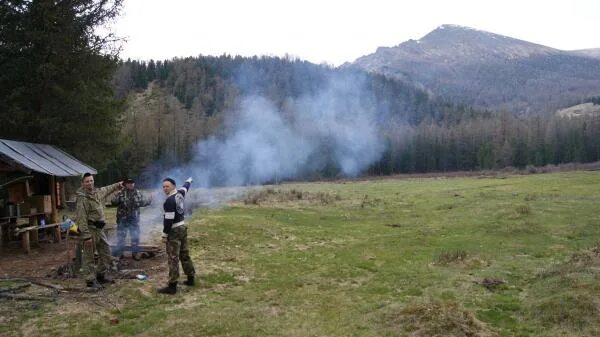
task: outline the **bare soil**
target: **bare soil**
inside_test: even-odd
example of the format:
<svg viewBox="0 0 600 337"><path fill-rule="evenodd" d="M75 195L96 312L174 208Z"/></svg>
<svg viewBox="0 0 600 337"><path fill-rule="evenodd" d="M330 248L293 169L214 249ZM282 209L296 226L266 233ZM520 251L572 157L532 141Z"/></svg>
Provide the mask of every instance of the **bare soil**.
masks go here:
<svg viewBox="0 0 600 337"><path fill-rule="evenodd" d="M13 292L5 292L4 295L16 295L21 299L8 298L0 296L0 324L19 319L19 313L26 311L36 310L48 304L54 304L56 309L63 313L80 310L81 304L102 314L112 310L118 310L121 305L116 290L132 282L144 282L146 290L150 292L164 284L167 278L166 259L163 244L154 244L160 248L157 252L138 261L132 259L129 253L119 260L115 259L115 266L119 269L110 272L109 274L116 282L99 291L93 291L85 286L84 280L80 277L64 274L65 266L72 262L75 252L76 241L72 239L67 240L63 239L60 243L42 242L37 245L32 246L30 254L25 254L17 242L12 243L0 252L0 281L4 287L13 287L30 283L31 285ZM137 280L136 277L140 272L149 276L144 280Z"/></svg>

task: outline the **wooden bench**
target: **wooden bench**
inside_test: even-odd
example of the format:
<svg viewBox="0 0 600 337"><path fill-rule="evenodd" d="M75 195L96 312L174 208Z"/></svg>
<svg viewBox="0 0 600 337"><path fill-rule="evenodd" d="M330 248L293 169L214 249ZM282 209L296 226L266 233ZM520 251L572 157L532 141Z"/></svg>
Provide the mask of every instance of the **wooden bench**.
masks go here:
<svg viewBox="0 0 600 337"><path fill-rule="evenodd" d="M37 243L38 241L38 226L29 226L27 227L15 228L15 236L20 236L21 240L21 244L24 251L28 254L30 253L30 241Z"/></svg>
<svg viewBox="0 0 600 337"><path fill-rule="evenodd" d="M61 223L56 223L52 224L48 224L43 227L39 228L41 229L48 230L52 230L53 240L55 243L60 243L61 239L61 231L60 229Z"/></svg>
<svg viewBox="0 0 600 337"><path fill-rule="evenodd" d="M31 250L31 242L38 244L39 240L39 236L38 232L41 228L43 230L52 229L53 238L55 243L59 243L61 239L60 223L56 223L54 224L48 224L43 227L37 226L30 226L18 228L15 229L15 236L20 236L21 242L22 247L25 253L29 254Z"/></svg>

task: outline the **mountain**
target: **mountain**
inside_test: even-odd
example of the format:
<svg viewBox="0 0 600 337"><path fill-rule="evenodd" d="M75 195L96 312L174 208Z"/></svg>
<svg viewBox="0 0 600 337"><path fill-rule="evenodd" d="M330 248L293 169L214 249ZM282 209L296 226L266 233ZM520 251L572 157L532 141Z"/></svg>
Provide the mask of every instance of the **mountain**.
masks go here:
<svg viewBox="0 0 600 337"><path fill-rule="evenodd" d="M595 48L593 49L589 49L575 50L571 52L574 54L590 57L596 58L600 58L600 48Z"/></svg>
<svg viewBox="0 0 600 337"><path fill-rule="evenodd" d="M394 47L379 47L375 53L361 57L351 64L346 65L410 82L436 96L481 108L499 111L506 110L521 114L544 113L553 113L559 109L579 103L586 98L600 94L600 49L573 51L564 51L505 36L456 25L442 25L418 40L409 40Z"/></svg>
<svg viewBox="0 0 600 337"><path fill-rule="evenodd" d="M579 104L574 106L559 110L556 114L562 117L574 117L594 115L600 115L600 105L588 102L588 103Z"/></svg>

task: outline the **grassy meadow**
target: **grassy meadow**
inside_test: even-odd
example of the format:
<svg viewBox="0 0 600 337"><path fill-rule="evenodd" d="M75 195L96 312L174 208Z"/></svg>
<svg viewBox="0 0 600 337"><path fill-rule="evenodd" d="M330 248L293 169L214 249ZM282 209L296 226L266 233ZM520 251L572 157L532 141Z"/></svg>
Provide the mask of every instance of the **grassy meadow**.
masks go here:
<svg viewBox="0 0 600 337"><path fill-rule="evenodd" d="M164 283L151 273L148 282L127 281L105 290L120 310L86 305L72 308L51 303L32 311L23 310L17 319L8 320L0 335L89 336L551 336L600 336L600 248L595 244L600 237L600 172L570 172L533 175L493 177L394 179L287 184L254 189L243 198L221 208L196 211L188 221L191 252L199 276L195 288L182 287L176 296L158 295L154 289Z"/></svg>

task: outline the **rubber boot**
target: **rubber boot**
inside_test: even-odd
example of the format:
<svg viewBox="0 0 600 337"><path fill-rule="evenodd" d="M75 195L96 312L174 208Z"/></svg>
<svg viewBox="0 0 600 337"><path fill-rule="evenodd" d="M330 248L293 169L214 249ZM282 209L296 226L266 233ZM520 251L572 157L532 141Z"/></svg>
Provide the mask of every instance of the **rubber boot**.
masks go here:
<svg viewBox="0 0 600 337"><path fill-rule="evenodd" d="M98 290L102 289L103 287L95 278L94 280L90 280L86 281L86 286L93 289Z"/></svg>
<svg viewBox="0 0 600 337"><path fill-rule="evenodd" d="M98 273L96 278L98 282L99 283L101 284L114 283L114 281L112 278L108 277L101 273Z"/></svg>
<svg viewBox="0 0 600 337"><path fill-rule="evenodd" d="M194 286L195 284L195 280L194 276L187 276L187 280L183 283L187 286Z"/></svg>
<svg viewBox="0 0 600 337"><path fill-rule="evenodd" d="M177 284L176 282L172 283L170 281L166 287L160 288L158 289L158 293L167 294L175 294L177 291Z"/></svg>

